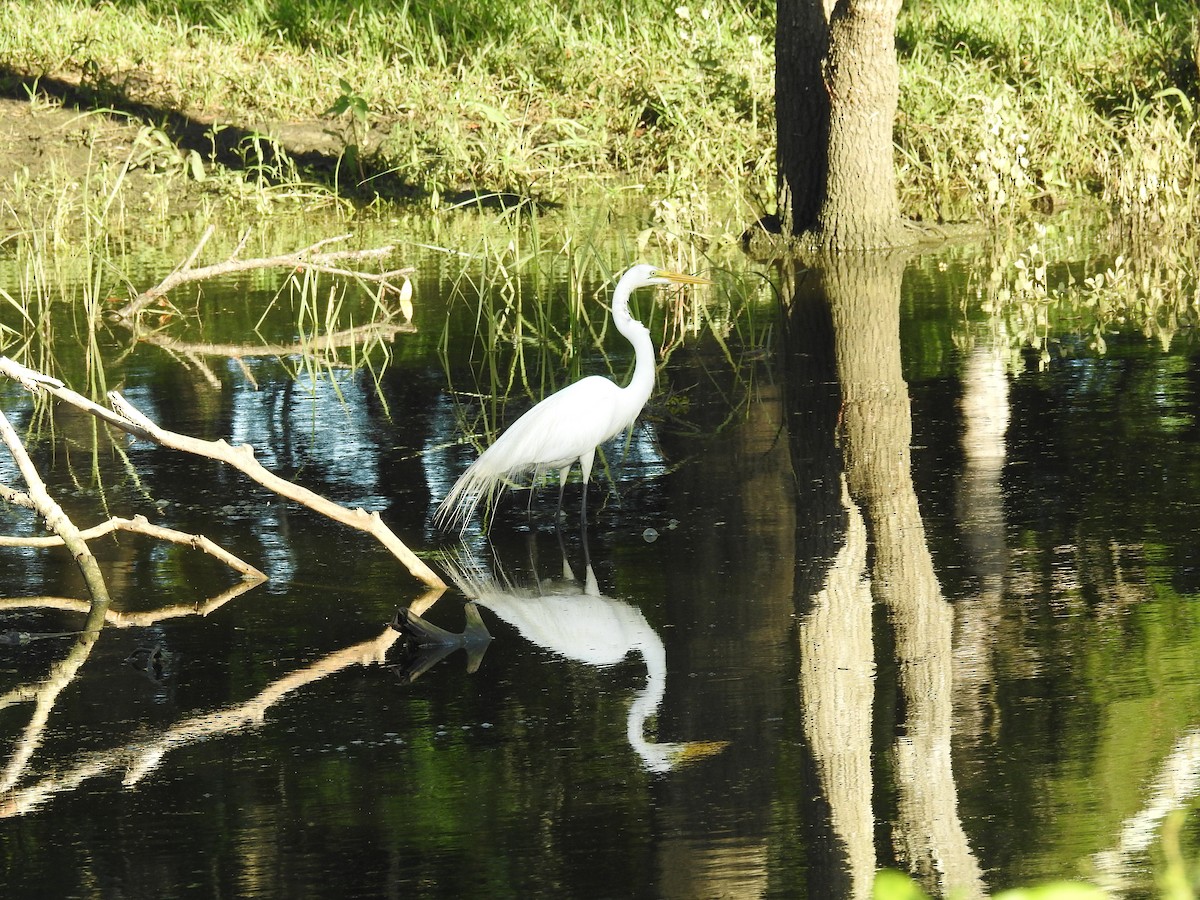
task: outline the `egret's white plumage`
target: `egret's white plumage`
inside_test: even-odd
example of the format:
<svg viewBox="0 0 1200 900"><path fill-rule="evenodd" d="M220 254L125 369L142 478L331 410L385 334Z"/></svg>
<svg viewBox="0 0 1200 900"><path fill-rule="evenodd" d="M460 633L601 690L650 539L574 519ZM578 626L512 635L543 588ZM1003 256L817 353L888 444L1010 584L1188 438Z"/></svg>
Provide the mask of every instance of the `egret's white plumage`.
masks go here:
<svg viewBox="0 0 1200 900"><path fill-rule="evenodd" d="M648 399L654 385L655 369L654 348L647 328L629 314L628 301L633 289L673 283L709 284L709 279L667 271L650 265L635 265L623 274L613 293L612 312L615 328L635 347L635 369L629 384L623 388L602 376L588 376L541 400L502 433L458 479L439 506L434 521L443 528L465 528L483 498L497 495L506 484L531 472L536 477L547 470L560 471L560 498L572 464L579 461L584 488L582 513L586 514L586 492L597 447L631 426Z"/></svg>

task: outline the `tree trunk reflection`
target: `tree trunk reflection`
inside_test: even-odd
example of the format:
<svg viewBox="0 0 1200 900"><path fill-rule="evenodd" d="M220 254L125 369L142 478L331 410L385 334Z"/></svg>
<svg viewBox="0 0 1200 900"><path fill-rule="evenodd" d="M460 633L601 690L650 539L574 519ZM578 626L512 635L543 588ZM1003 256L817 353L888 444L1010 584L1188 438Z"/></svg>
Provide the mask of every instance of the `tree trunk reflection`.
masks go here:
<svg viewBox="0 0 1200 900"><path fill-rule="evenodd" d="M799 631L804 725L824 797L830 808L830 828L841 847L849 878L846 895L868 897L875 864L871 836L869 753L871 746L871 598L886 607L894 633L903 718L894 747L897 807L891 835L898 861L939 892L981 897L985 892L980 869L969 848L957 811L957 792L951 765L953 610L943 597L926 539L910 469L911 410L902 370L899 335L901 283L905 259L877 254L824 260L816 279L829 309L836 376L841 388L840 433L848 524L840 548L815 592L809 592Z"/></svg>

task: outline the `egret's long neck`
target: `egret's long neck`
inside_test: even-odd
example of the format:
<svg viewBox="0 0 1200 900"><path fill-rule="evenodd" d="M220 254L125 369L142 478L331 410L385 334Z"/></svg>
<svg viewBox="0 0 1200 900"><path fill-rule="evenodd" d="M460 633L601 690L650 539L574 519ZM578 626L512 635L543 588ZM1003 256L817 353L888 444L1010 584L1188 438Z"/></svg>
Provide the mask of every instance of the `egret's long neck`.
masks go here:
<svg viewBox="0 0 1200 900"><path fill-rule="evenodd" d="M665 694L667 672L665 648L659 636L647 627L647 635L638 644L637 648L641 651L647 667L647 678L645 686L631 703L627 716L627 740L652 771L665 772L672 766L674 745L667 744L659 745L645 738L645 720L656 714Z"/></svg>
<svg viewBox="0 0 1200 900"><path fill-rule="evenodd" d="M655 384L655 351L647 328L631 316L628 307L627 296L623 294L614 298L613 313L613 320L619 332L632 344L635 351L635 368L631 380L624 390L638 399L638 409L649 397Z"/></svg>

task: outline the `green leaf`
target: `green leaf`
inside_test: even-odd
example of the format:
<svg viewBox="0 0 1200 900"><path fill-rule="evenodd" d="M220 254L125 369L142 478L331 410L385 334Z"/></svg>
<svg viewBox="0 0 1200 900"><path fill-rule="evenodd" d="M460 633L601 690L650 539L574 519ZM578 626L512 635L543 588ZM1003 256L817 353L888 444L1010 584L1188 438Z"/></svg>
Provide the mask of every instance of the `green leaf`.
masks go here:
<svg viewBox="0 0 1200 900"><path fill-rule="evenodd" d="M872 894L873 900L929 900L928 896L917 883L908 876L900 872L891 870L881 870L876 874Z"/></svg>
<svg viewBox="0 0 1200 900"><path fill-rule="evenodd" d="M491 105L480 102L474 102L466 104L467 108L481 115L492 124L499 126L507 126L511 120L502 109Z"/></svg>
<svg viewBox="0 0 1200 900"><path fill-rule="evenodd" d="M192 177L195 181L200 182L204 181L206 177L203 161L200 155L197 151L193 150L188 153L188 163Z"/></svg>

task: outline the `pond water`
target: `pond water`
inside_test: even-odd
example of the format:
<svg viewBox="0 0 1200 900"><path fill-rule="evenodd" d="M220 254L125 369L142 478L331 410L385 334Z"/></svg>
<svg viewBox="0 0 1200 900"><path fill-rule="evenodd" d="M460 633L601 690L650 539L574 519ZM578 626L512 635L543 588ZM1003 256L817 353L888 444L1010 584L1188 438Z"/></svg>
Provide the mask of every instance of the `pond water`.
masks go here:
<svg viewBox="0 0 1200 900"><path fill-rule="evenodd" d="M131 533L92 541L119 614L79 653L86 609L84 584L65 550L4 548L0 630L32 639L0 647L3 736L0 867L5 896L862 897L877 867L923 870L932 889L960 886L970 895L1057 877L1091 878L1125 897L1151 894L1161 832L1200 790L1200 460L1196 449L1200 380L1194 337L1182 328L1166 348L1132 321L1108 328L1104 353L1064 333L1044 360L976 302L987 261L960 248L869 271L789 272L732 261L685 314L640 294L635 305L659 342L681 335L629 445L615 442L591 488L589 527L554 529L555 488L502 501L487 534L476 524L459 540L431 528L434 505L477 451L463 434L513 416L548 388L592 370L627 377L629 347L611 333L596 345L606 281L545 268L537 278L498 279L430 250L414 276L412 327L338 359L258 346L292 344L305 322L279 275L207 285L187 295L200 313L132 344L119 327L103 327L91 354L63 351L54 372L83 393L102 376L159 425L194 437L250 444L269 469L346 506L375 511L451 585L432 593L373 539L269 493L223 464L98 431L91 418L58 405L51 416L14 383L0 385L2 409L23 433L50 489L81 527L120 514L203 535L266 572L268 581L243 590L230 570L196 550ZM408 608L445 631L492 636L466 649L422 649L388 625ZM4 533L37 534L26 514L4 510ZM378 312L357 300L341 313L359 323ZM1189 858L1200 850L1193 824L1178 836ZM21 486L13 462L3 458L0 481ZM696 335L676 327L688 314L706 325ZM86 345L65 314L57 332ZM592 311L568 323L572 296ZM474 337L480 319L496 324L493 338ZM508 405L480 400L513 385Z"/></svg>

